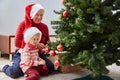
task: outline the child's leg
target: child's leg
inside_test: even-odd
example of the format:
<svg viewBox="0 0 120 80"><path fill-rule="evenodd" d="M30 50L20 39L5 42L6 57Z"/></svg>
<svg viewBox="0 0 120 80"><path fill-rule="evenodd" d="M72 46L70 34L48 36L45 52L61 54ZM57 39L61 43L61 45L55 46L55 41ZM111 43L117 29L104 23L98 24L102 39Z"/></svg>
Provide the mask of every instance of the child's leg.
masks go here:
<svg viewBox="0 0 120 80"><path fill-rule="evenodd" d="M43 76L49 75L48 74L48 70L47 66L43 65L39 65L37 68L37 70L38 70L40 75Z"/></svg>
<svg viewBox="0 0 120 80"><path fill-rule="evenodd" d="M39 71L38 73L37 67L32 67L30 68L24 73L28 75L27 76L25 80L39 80L40 76Z"/></svg>

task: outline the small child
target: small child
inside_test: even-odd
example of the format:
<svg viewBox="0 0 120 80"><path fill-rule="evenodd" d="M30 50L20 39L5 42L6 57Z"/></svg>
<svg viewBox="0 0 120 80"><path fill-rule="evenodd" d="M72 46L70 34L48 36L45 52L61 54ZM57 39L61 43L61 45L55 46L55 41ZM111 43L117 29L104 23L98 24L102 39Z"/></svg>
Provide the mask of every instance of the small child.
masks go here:
<svg viewBox="0 0 120 80"><path fill-rule="evenodd" d="M25 31L24 36L24 40L26 44L24 48L19 50L19 51L21 54L21 59L20 66L23 72L27 75L26 80L39 80L40 76L44 76L48 74L48 69L47 69L45 61L41 58L40 58L38 53L39 49L37 48L37 44L40 42L42 34L36 27L32 27L30 28L29 28Z"/></svg>

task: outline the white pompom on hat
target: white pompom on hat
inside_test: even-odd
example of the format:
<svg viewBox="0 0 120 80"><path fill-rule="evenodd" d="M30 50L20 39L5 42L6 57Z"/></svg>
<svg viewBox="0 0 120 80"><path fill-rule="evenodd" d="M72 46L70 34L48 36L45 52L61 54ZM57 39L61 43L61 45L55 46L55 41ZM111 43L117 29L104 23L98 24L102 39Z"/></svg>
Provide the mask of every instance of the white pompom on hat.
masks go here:
<svg viewBox="0 0 120 80"><path fill-rule="evenodd" d="M33 4L30 14L31 19L33 19L33 18L37 12L41 9L44 11L44 7L43 6L39 4L35 4L34 6Z"/></svg>
<svg viewBox="0 0 120 80"><path fill-rule="evenodd" d="M42 36L42 32L35 27L31 27L27 29L24 33L24 40L26 44L35 34L39 33L40 34L39 41L40 41Z"/></svg>

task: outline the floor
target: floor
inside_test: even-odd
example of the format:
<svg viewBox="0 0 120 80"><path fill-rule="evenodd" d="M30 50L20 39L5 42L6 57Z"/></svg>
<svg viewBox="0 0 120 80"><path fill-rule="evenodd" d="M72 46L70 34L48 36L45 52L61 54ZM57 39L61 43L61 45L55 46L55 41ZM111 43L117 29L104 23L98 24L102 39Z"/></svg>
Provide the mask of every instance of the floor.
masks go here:
<svg viewBox="0 0 120 80"><path fill-rule="evenodd" d="M87 69L83 69L75 72L67 73L55 72L47 76L41 77L41 79L39 80L71 80L75 78L79 78L87 75L90 74L90 71L86 70ZM114 79L115 80L120 80L120 66L116 66L115 64L111 65L106 67L110 70L110 74L109 72L108 76ZM13 79L7 76L2 72L0 72L0 80L23 80L26 78L22 77L16 79ZM9 59L5 57L0 57L0 64L12 64L12 61L9 61Z"/></svg>

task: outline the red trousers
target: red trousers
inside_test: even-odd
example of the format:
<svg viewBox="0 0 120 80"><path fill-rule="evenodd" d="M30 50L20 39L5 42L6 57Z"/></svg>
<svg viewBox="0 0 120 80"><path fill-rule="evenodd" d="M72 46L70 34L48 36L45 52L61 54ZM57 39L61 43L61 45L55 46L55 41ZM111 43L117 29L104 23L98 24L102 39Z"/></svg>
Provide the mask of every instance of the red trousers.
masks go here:
<svg viewBox="0 0 120 80"><path fill-rule="evenodd" d="M38 66L32 67L28 69L25 73L26 75L27 73L27 76L25 80L39 80L40 78L40 76L44 76L48 75L48 70L46 66L44 65L40 65Z"/></svg>

